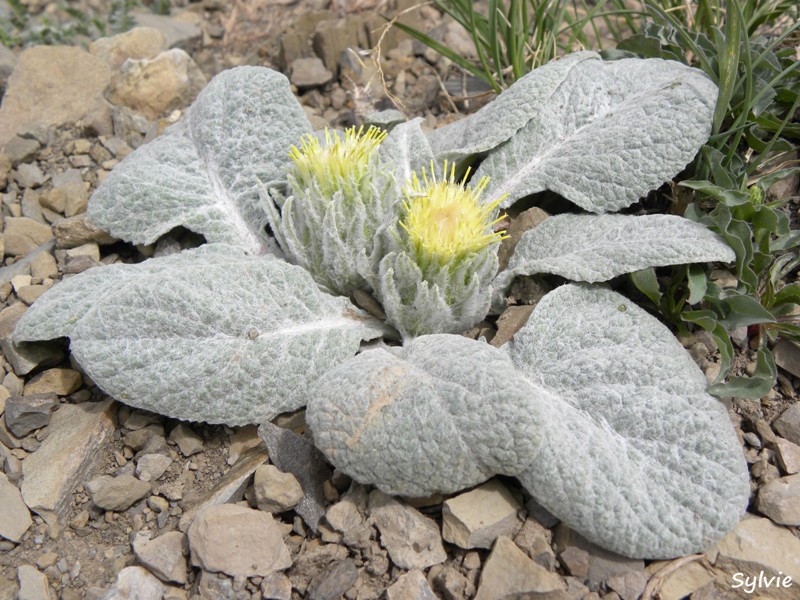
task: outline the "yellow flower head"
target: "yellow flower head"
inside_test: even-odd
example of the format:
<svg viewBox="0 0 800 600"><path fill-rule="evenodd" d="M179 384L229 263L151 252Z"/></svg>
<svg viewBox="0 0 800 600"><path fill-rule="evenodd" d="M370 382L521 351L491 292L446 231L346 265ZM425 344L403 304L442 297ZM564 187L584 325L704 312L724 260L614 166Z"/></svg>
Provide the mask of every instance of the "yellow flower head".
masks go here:
<svg viewBox="0 0 800 600"><path fill-rule="evenodd" d="M453 261L473 255L488 246L505 238L505 231L495 232L492 227L503 218L493 218L497 208L505 195L490 203L482 203L480 197L489 181L489 177L482 177L473 188L465 185L470 172L469 168L460 183L455 180L455 164L450 165L445 161L442 178L437 180L432 162L430 176L422 169L422 182L414 173L404 189L406 199L403 203L406 215L400 219L400 225L406 232L416 258L426 263L433 263L443 266Z"/></svg>
<svg viewBox="0 0 800 600"><path fill-rule="evenodd" d="M343 186L349 188L354 185L358 187L367 174L370 158L372 154L387 135L385 131L373 126L364 131L364 126L347 128L343 139L326 128L324 145L310 133L301 139L301 147L292 146L290 156L294 163L294 175L301 187L308 188L313 180L326 197L332 197L334 192L341 190Z"/></svg>

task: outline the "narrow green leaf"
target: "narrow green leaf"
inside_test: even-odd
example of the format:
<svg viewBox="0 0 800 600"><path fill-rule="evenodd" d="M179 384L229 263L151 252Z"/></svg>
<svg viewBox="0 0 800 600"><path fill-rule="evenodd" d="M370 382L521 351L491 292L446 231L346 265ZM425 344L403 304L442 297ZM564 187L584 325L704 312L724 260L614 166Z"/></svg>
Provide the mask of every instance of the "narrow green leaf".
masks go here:
<svg viewBox="0 0 800 600"><path fill-rule="evenodd" d="M656 277L654 268L653 267L641 270L630 273L631 280L638 290L644 294L647 298L651 300L656 307L660 306L660 301L662 296L659 284Z"/></svg>
<svg viewBox="0 0 800 600"><path fill-rule="evenodd" d="M718 85L720 90L714 113L712 130L714 134L720 131L724 120L739 77L740 48L743 35L743 18L737 1L728 1L726 5L726 18L724 35L719 36L717 47L718 51L719 77Z"/></svg>
<svg viewBox="0 0 800 600"><path fill-rule="evenodd" d="M716 383L708 388L708 392L719 397L739 397L751 399L758 399L768 394L777 381L777 371L772 352L766 346L757 351L756 360L756 369L752 376L733 376L725 383Z"/></svg>

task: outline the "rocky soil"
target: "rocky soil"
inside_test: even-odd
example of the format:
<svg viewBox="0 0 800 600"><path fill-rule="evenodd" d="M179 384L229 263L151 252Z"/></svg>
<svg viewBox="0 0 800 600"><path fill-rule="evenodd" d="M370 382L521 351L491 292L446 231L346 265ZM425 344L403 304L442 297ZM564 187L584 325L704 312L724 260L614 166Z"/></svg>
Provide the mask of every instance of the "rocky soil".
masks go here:
<svg viewBox="0 0 800 600"><path fill-rule="evenodd" d="M100 232L84 216L90 193L121 159L176 121L210 77L223 69L242 64L268 65L286 72L315 127L350 125L373 110L393 106L433 127L490 100L484 89L436 54L391 30L382 35L380 13L402 11L414 2L255 0L176 2L172 16L137 15L141 28L82 47L35 47L11 52L0 47L0 188L3 223L0 278L0 599L290 599L465 599L530 598L559 600L795 598L800 596L800 405L800 349L785 341L775 347L781 375L773 392L760 401L729 399L730 414L751 469L752 497L748 515L721 543L704 554L654 562L626 559L594 547L537 506L513 480L498 478L450 498L400 499L358 484L326 465L305 436L302 413L280 417L273 426L235 428L178 422L111 402L69 358L65 345L14 345L10 333L29 305L61 279L116 261L135 262L198 243L194 235L179 231L150 247L131 247ZM485 323L471 332L500 345L510 339L542 292L531 279L516 283L508 311L495 323ZM400 17L467 55L474 51L464 33L427 5ZM716 349L708 335L681 340L710 379L718 372ZM759 576L791 576L794 585L748 593L733 575ZM515 237L542 218L537 208L515 217L511 230ZM743 371L756 368L744 331L737 339ZM782 183L784 195L797 195L797 180Z"/></svg>

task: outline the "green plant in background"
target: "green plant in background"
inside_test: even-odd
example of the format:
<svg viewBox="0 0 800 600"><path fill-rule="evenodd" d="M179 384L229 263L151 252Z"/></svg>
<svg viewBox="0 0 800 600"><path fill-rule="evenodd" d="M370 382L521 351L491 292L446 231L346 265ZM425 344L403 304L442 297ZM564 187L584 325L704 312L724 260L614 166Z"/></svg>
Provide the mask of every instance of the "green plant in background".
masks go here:
<svg viewBox="0 0 800 600"><path fill-rule="evenodd" d="M130 11L142 5L139 0L111 0L104 11L100 12L73 2L61 1L57 3L57 10L51 15L31 15L26 5L19 0L5 0L9 8L9 15L5 18L0 17L0 43L9 47L20 46L70 44L75 43L75 39L84 38L90 40L127 31L137 24ZM154 8L161 7L163 3L155 3Z"/></svg>
<svg viewBox="0 0 800 600"><path fill-rule="evenodd" d="M783 199L763 201L770 184L800 170L795 150L800 139L800 129L795 118L800 100L800 68L792 42L798 39L800 5L788 0L702 0L695 2L646 0L636 4L617 0L588 6L546 1L488 2L486 14L478 11L470 0L438 0L433 3L463 26L475 43L480 64L473 64L417 31L404 29L500 91L541 61L548 62L573 45L589 43L584 31L592 31L599 44L601 29L617 39L617 47L600 52L607 60L633 56L675 60L701 69L721 89L714 109L711 137L679 180L685 190L691 190L698 203L690 205L686 215L718 232L737 252L737 288L723 289L708 280L707 269L700 265L676 266L659 279L652 268L632 274L630 279L672 327L684 333L689 322L709 330L720 348L720 374L711 390L718 395L764 396L776 381L776 370L768 343L779 335L796 340L798 331L791 314L800 300L793 283L780 290L781 280L797 266L798 233L790 232ZM734 361L730 333L746 325L758 338L757 367L752 377L728 377Z"/></svg>
<svg viewBox="0 0 800 600"><path fill-rule="evenodd" d="M632 12L622 6L606 12L605 6L615 3L610 0L602 0L592 3L557 0L510 0L507 4L501 0L488 0L486 13L477 10L473 0L434 0L433 4L460 24L469 34L476 48L479 64L474 64L438 41L418 30L399 23L393 25L426 44L462 68L491 85L497 93L506 88L528 72L560 56L577 49L589 48L594 45L584 28L588 25L596 39L600 39L598 23L601 22L608 27L619 27L610 17Z"/></svg>

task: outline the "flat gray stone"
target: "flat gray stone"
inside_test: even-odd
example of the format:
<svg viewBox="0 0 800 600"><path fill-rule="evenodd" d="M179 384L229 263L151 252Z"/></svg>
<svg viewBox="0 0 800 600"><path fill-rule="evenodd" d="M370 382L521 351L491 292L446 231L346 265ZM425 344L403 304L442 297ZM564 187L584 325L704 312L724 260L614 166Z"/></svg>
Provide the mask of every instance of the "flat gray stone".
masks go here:
<svg viewBox="0 0 800 600"><path fill-rule="evenodd" d="M181 453L186 457L191 456L202 451L203 447L203 439L197 434L185 423L179 423L170 433L168 439L177 445Z"/></svg>
<svg viewBox="0 0 800 600"><path fill-rule="evenodd" d="M41 145L37 140L28 138L23 138L19 136L14 136L4 145L3 152L9 156L12 166L15 167L22 163L28 162L34 159Z"/></svg>
<svg viewBox="0 0 800 600"><path fill-rule="evenodd" d="M314 57L310 58L299 58L293 61L290 66L290 82L301 89L305 89L322 86L329 82L333 79L333 73L325 67L322 61L319 58Z"/></svg>
<svg viewBox="0 0 800 600"><path fill-rule="evenodd" d="M113 36L100 38L89 44L89 53L103 60L111 69L117 69L128 59L134 59L153 58L166 47L166 41L163 33L155 29L146 27L136 27L128 31Z"/></svg>
<svg viewBox="0 0 800 600"><path fill-rule="evenodd" d="M281 532L270 514L233 504L208 506L199 512L187 531L192 564L207 571L224 573L233 577L262 577L289 568L292 563L289 552L283 541Z"/></svg>
<svg viewBox="0 0 800 600"><path fill-rule="evenodd" d="M65 516L71 504L73 492L104 459L102 449L113 433L116 411L112 401L62 405L52 416L47 437L36 451L23 461L23 481L21 490L24 501L31 510L43 516L49 524Z"/></svg>
<svg viewBox="0 0 800 600"><path fill-rule="evenodd" d="M6 425L13 434L18 437L23 437L35 430L45 426L50 422L52 409L58 404L58 395L52 393L36 393L23 396L12 396L6 402L4 417Z"/></svg>
<svg viewBox="0 0 800 600"><path fill-rule="evenodd" d="M32 520L28 508L24 503L19 489L9 481L5 473L0 473L0 508L0 536L16 543L20 542L22 537L32 524Z"/></svg>
<svg viewBox="0 0 800 600"><path fill-rule="evenodd" d="M60 363L64 357L64 352L53 344L48 342L14 343L11 336L6 336L0 342L3 353L17 376L24 376L38 368L52 366ZM50 256L43 254L39 256Z"/></svg>
<svg viewBox="0 0 800 600"><path fill-rule="evenodd" d="M756 504L756 509L776 523L789 526L800 526L800 475L791 475L786 477L775 479L760 488Z"/></svg>
<svg viewBox="0 0 800 600"><path fill-rule="evenodd" d="M155 29L163 34L167 49L176 47L185 48L202 38L202 30L198 22L200 18L190 19L196 15L188 13L167 16L155 14L151 12L143 12L135 11L134 16L139 26Z"/></svg>
<svg viewBox="0 0 800 600"><path fill-rule="evenodd" d="M746 517L714 548L706 552L707 560L724 573L725 587L731 590L734 583L733 576L738 573L742 576L754 578L790 577L793 583L791 587L781 587L773 586L768 589L762 588L758 590L761 597L773 600L797 600L797 586L800 581L800 540L786 529L775 525L769 519L756 517Z"/></svg>
<svg viewBox="0 0 800 600"><path fill-rule="evenodd" d="M291 473L283 473L273 465L260 465L256 470L254 476L254 489L257 505L260 510L272 513L279 513L292 509L303 498L303 491L301 485Z"/></svg>
<svg viewBox="0 0 800 600"><path fill-rule="evenodd" d="M186 558L188 554L188 542L185 535L180 532L173 531L161 535L151 540L136 539L132 547L138 560L154 574L165 582L172 582L183 584L187 582L188 567Z"/></svg>
<svg viewBox="0 0 800 600"><path fill-rule="evenodd" d="M358 579L358 572L352 559L348 558L334 564L321 574L317 582L313 582L308 589L308 596L310 600L336 600L340 598L355 584Z"/></svg>
<svg viewBox="0 0 800 600"><path fill-rule="evenodd" d="M399 577L386 591L386 600L437 600L426 579L422 571L418 569L414 569Z"/></svg>
<svg viewBox="0 0 800 600"><path fill-rule="evenodd" d="M205 493L200 499L184 512L179 522L179 530L186 532L198 512L209 506L224 504L241 500L248 482L258 466L264 463L268 456L266 450L261 447L256 447L244 453L237 462L212 489Z"/></svg>
<svg viewBox="0 0 800 600"><path fill-rule="evenodd" d="M567 586L565 581L557 574L549 571L534 562L507 537L501 536L497 540L482 569L478 589L475 600L493 600L517 594L547 594L566 590Z"/></svg>
<svg viewBox="0 0 800 600"><path fill-rule="evenodd" d="M795 444L800 445L800 403L794 403L787 409L780 416L773 424L774 428L782 437Z"/></svg>
<svg viewBox="0 0 800 600"><path fill-rule="evenodd" d="M173 462L171 458L163 454L143 454L137 461L135 474L143 481L155 481L159 479Z"/></svg>
<svg viewBox="0 0 800 600"><path fill-rule="evenodd" d="M51 594L47 578L44 573L39 572L33 565L20 565L17 570L17 577L19 584L19 591L18 600L50 600L55 598L55 594Z"/></svg>
<svg viewBox="0 0 800 600"><path fill-rule="evenodd" d="M444 562L447 557L438 528L435 522L412 507L383 493L379 490L375 490L369 494L368 508L371 520L379 530L381 544L387 551L393 563L403 569L423 569Z"/></svg>
<svg viewBox="0 0 800 600"><path fill-rule="evenodd" d="M442 508L443 523L441 536L447 541L465 549L478 548L490 549L497 538L502 535L512 538L521 527L523 522L519 515L522 506L518 499L499 481L493 480L445 501Z"/></svg>
<svg viewBox="0 0 800 600"><path fill-rule="evenodd" d="M145 569L139 566L130 566L122 569L117 575L115 582L101 600L163 600L166 590L165 586L154 576Z"/></svg>
<svg viewBox="0 0 800 600"><path fill-rule="evenodd" d="M101 509L113 511L124 511L149 494L152 489L151 483L140 480L129 474L124 474L116 477L105 475L96 478L85 484L86 488L90 495L93 503Z"/></svg>
<svg viewBox="0 0 800 600"><path fill-rule="evenodd" d="M38 222L26 217L8 217L5 219L4 242L6 255L15 256L24 256L32 253L54 237L50 226Z"/></svg>
<svg viewBox="0 0 800 600"><path fill-rule="evenodd" d="M264 423L257 431L266 444L271 462L283 472L293 474L301 485L304 495L294 510L315 533L317 530L319 521L324 516L326 503L323 484L332 477L332 472L324 457L310 440L270 423Z"/></svg>
<svg viewBox="0 0 800 600"><path fill-rule="evenodd" d="M562 523L555 527L554 540L557 551L561 552L571 546L587 552L587 572L586 577L589 581L590 589L595 590L604 582L612 577L630 572L636 572L644 570L644 561L625 557L596 546Z"/></svg>
<svg viewBox="0 0 800 600"><path fill-rule="evenodd" d="M6 91L0 111L0 146L4 145L16 134L28 129L39 127L44 128L72 125L83 119L91 119L92 115L102 112L107 106L103 94L111 76L111 71L105 63L77 47L40 45L29 48L21 53L16 67L8 80Z"/></svg>
<svg viewBox="0 0 800 600"><path fill-rule="evenodd" d="M776 438L775 443L775 450L779 464L786 474L791 475L800 473L800 446L782 438Z"/></svg>

